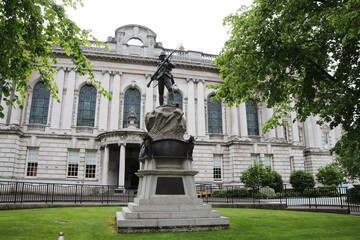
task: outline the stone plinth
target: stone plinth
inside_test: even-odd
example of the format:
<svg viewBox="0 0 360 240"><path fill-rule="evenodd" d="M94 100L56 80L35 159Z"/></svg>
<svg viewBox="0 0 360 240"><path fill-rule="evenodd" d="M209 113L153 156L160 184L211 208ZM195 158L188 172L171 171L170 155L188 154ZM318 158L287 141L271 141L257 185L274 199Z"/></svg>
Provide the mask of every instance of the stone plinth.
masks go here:
<svg viewBox="0 0 360 240"><path fill-rule="evenodd" d="M116 217L118 232L123 233L162 232L199 231L228 229L230 224L230 219L225 217L221 217L220 212L212 210L210 205L203 203L202 199L197 198L194 176L199 172L193 170L192 165L192 152L194 144L193 137L186 141L181 140L179 132L176 131L182 127L174 127L166 126L165 121L172 125L174 122L184 122L179 117L183 118L180 110L176 110L174 115L168 114L168 121L161 112L161 124L155 122L151 124L153 131L149 131L149 136L146 136L140 150L139 159L142 163L140 169L137 173L139 180L138 194L133 203L129 203L128 207L124 207L121 212L117 213ZM163 130L166 132L172 128L175 128L176 134L157 134ZM157 108L150 116L160 115ZM167 107L165 112L169 113L171 109Z"/></svg>

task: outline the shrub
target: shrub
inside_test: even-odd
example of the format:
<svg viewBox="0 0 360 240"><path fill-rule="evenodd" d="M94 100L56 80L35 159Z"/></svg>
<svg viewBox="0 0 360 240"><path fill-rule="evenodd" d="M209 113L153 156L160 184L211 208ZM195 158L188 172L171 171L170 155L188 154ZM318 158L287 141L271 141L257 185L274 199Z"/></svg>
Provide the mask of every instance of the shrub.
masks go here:
<svg viewBox="0 0 360 240"><path fill-rule="evenodd" d="M338 185L344 182L345 180L345 175L338 165L334 164L329 164L324 167L320 168L319 169L317 175L316 173L317 181L320 183L324 185Z"/></svg>
<svg viewBox="0 0 360 240"><path fill-rule="evenodd" d="M247 187L249 187L254 188L258 186L262 186L263 187L268 186L274 189L278 192L282 190L283 188L283 181L281 175L275 171L270 168L266 168L262 165L264 164L259 164L255 163L254 166L253 166L242 173L241 180L245 185Z"/></svg>
<svg viewBox="0 0 360 240"><path fill-rule="evenodd" d="M270 186L265 186L267 187L263 187L259 189L259 193L266 198L271 198L276 196L275 191L274 189L269 187Z"/></svg>
<svg viewBox="0 0 360 240"><path fill-rule="evenodd" d="M249 195L249 193L247 189L230 189L228 190L218 190L213 192L212 195L213 197L224 198L235 198L248 197Z"/></svg>
<svg viewBox="0 0 360 240"><path fill-rule="evenodd" d="M300 170L296 171L293 171L290 176L290 183L295 190L303 190L306 188L313 188L315 185L315 181L313 175L304 171Z"/></svg>

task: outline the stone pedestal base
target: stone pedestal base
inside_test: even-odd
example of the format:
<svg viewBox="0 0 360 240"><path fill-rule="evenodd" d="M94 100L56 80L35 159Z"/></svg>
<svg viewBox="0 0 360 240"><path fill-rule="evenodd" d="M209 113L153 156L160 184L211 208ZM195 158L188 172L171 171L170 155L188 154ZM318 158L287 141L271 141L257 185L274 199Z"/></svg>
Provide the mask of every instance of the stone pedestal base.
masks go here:
<svg viewBox="0 0 360 240"><path fill-rule="evenodd" d="M130 203L119 212L116 215L118 233L170 232L199 231L229 229L230 219L225 217L221 217L220 212L212 210L210 205L203 203L202 199L198 199L196 193L194 178L197 172L192 170L192 160L188 159L175 159L163 158L159 159L149 158L145 158L138 173L139 179L138 197L134 199L134 203Z"/></svg>

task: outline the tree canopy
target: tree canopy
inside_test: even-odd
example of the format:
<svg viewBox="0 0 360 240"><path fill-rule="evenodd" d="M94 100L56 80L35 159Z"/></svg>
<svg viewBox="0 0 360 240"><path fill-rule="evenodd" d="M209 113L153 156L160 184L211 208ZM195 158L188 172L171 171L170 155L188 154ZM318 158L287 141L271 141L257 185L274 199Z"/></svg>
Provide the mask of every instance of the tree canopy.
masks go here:
<svg viewBox="0 0 360 240"><path fill-rule="evenodd" d="M274 108L274 117L265 124L265 131L282 123L280 118L292 111L297 111L297 120L304 121L310 116L315 115L320 117L318 124L327 122L332 129L340 125L344 131L342 138L334 149L340 159L346 152L347 156L352 154L359 156L360 114L360 1L356 0L255 0L253 5L249 7L242 6L236 13L225 18L224 23L230 27L230 37L214 63L220 68L220 74L223 79L223 84L210 87L217 89L216 98L222 99L230 106L252 99L256 102L264 102L268 108ZM350 144L356 145L357 153L342 151ZM360 167L357 168L353 177L359 177Z"/></svg>
<svg viewBox="0 0 360 240"><path fill-rule="evenodd" d="M53 46L59 46L70 56L78 74L83 75L88 75L93 84L100 88L103 94L109 98L111 97L101 86L101 82L96 81L93 72L93 68L90 62L84 55L82 47L91 45L90 39L94 41L98 45L100 44L91 34L90 30L82 30L72 21L68 17L65 11L65 7L71 7L76 9L77 6L82 4L81 0L14 0L4 0L0 2L0 86L2 94L2 100L8 105L13 105L22 108L28 81L31 81L30 76L32 72L38 72L40 76L51 92L52 96L58 101L57 95L58 90L53 76L57 71L53 68L57 62L53 50ZM4 117L3 109L0 105L0 118ZM13 89L20 94L13 94Z"/></svg>

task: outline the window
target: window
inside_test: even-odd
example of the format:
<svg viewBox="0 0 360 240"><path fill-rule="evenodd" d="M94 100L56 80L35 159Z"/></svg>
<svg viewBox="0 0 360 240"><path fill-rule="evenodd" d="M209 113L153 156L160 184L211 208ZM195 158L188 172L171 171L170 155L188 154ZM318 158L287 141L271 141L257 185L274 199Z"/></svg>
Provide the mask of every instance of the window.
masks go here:
<svg viewBox="0 0 360 240"><path fill-rule="evenodd" d="M128 119L127 118L131 111L132 106L134 110L137 117L137 120L134 122L137 124L137 128L140 128L140 112L141 98L140 93L138 90L134 89L130 89L125 92L124 102L123 127L126 128L128 123Z"/></svg>
<svg viewBox="0 0 360 240"><path fill-rule="evenodd" d="M327 132L323 132L322 135L323 145L324 149L329 149L329 133Z"/></svg>
<svg viewBox="0 0 360 240"><path fill-rule="evenodd" d="M258 111L256 106L253 106L254 102L253 100L248 100L246 103L246 115L247 119L248 135L251 136L255 136L259 135L258 116Z"/></svg>
<svg viewBox="0 0 360 240"><path fill-rule="evenodd" d="M77 177L78 175L79 157L79 151L77 150L69 150L68 161L68 177Z"/></svg>
<svg viewBox="0 0 360 240"><path fill-rule="evenodd" d="M85 86L81 88L79 95L78 113L77 120L77 126L83 126L94 127L96 102L97 94L95 87L91 86Z"/></svg>
<svg viewBox="0 0 360 240"><path fill-rule="evenodd" d="M257 154L251 154L251 166L253 166L259 162L259 155Z"/></svg>
<svg viewBox="0 0 360 240"><path fill-rule="evenodd" d="M267 167L271 168L273 167L272 160L273 159L272 155L267 154L267 155L264 156L264 166Z"/></svg>
<svg viewBox="0 0 360 240"><path fill-rule="evenodd" d="M222 179L222 156L220 155L214 155L213 160L213 175L214 181L221 181Z"/></svg>
<svg viewBox="0 0 360 240"><path fill-rule="evenodd" d="M175 104L178 104L180 109L182 110L183 100L181 95L177 92L174 93L174 98ZM168 105L170 104L169 101L169 96L167 99L167 103Z"/></svg>
<svg viewBox="0 0 360 240"><path fill-rule="evenodd" d="M29 149L28 153L27 166L27 171L26 175L29 176L37 176L38 160L39 150L37 149Z"/></svg>
<svg viewBox="0 0 360 240"><path fill-rule="evenodd" d="M208 103L207 101L208 107L208 132L214 134L222 134L222 114L221 101L219 100L211 100L212 96L208 98Z"/></svg>
<svg viewBox="0 0 360 240"><path fill-rule="evenodd" d="M47 91L47 87L44 83L40 82L41 83L36 84L33 90L33 93L31 105L30 116L29 123L38 124L47 124L48 111L49 105L50 93L51 92Z"/></svg>
<svg viewBox="0 0 360 240"><path fill-rule="evenodd" d="M98 154L94 151L87 151L86 158L86 165L85 178L95 178L96 174L96 156Z"/></svg>

